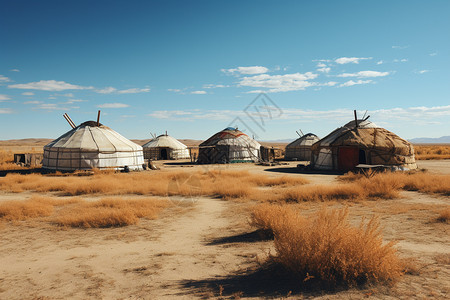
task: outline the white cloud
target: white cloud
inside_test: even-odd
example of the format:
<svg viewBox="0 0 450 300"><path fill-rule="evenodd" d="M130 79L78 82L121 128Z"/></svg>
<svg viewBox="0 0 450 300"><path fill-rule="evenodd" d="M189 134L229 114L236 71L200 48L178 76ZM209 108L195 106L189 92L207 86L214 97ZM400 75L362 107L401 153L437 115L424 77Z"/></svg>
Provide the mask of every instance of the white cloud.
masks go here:
<svg viewBox="0 0 450 300"><path fill-rule="evenodd" d="M192 91L191 94L196 94L200 95L203 94L207 94L207 92L205 91L199 90L197 91Z"/></svg>
<svg viewBox="0 0 450 300"><path fill-rule="evenodd" d="M207 84L203 85L204 90L205 89L218 88L223 88L230 87L225 85L219 84Z"/></svg>
<svg viewBox="0 0 450 300"><path fill-rule="evenodd" d="M380 65L384 63L384 61L382 60L379 61L375 64Z"/></svg>
<svg viewBox="0 0 450 300"><path fill-rule="evenodd" d="M32 101L27 101L23 103L25 104L40 104L43 102L34 100Z"/></svg>
<svg viewBox="0 0 450 300"><path fill-rule="evenodd" d="M118 92L119 94L123 94L140 93L149 92L150 90L150 88L142 88L144 89L138 88L130 88L132 89L120 90Z"/></svg>
<svg viewBox="0 0 450 300"><path fill-rule="evenodd" d="M96 92L99 93L104 94L108 94L113 93L117 91L117 89L113 87L106 87L102 89L97 89Z"/></svg>
<svg viewBox="0 0 450 300"><path fill-rule="evenodd" d="M3 101L10 100L11 99L8 95L0 94L0 102Z"/></svg>
<svg viewBox="0 0 450 300"><path fill-rule="evenodd" d="M323 86L335 86L335 85L339 83L337 82L331 81L329 82L327 82L319 85Z"/></svg>
<svg viewBox="0 0 450 300"><path fill-rule="evenodd" d="M407 59L394 59L393 62L406 62L409 60Z"/></svg>
<svg viewBox="0 0 450 300"><path fill-rule="evenodd" d="M5 82L10 82L11 81L8 77L1 75L0 76L0 83Z"/></svg>
<svg viewBox="0 0 450 300"><path fill-rule="evenodd" d="M7 108L0 108L0 114L11 114L13 111L11 109Z"/></svg>
<svg viewBox="0 0 450 300"><path fill-rule="evenodd" d="M324 67L322 68L318 68L317 70L318 72L329 73L331 69L330 67Z"/></svg>
<svg viewBox="0 0 450 300"><path fill-rule="evenodd" d="M438 118L446 118L450 117L450 105L446 106L394 108L373 110L367 113L372 117L368 120L372 120L378 125L395 120L411 122L425 122L434 121ZM175 110L154 111L147 116L159 119L167 119L179 121L192 121L200 119L214 120L215 121L219 120L229 122L230 116L239 117L243 119L247 116L241 110L204 110L196 109L187 111ZM301 120L307 122L314 122L326 120L335 120L342 122L341 125L353 119L353 109L313 110L305 110L294 108L282 108L283 114L278 118L281 120ZM357 115L363 115L365 111L359 111Z"/></svg>
<svg viewBox="0 0 450 300"><path fill-rule="evenodd" d="M434 53L430 53L429 56L435 56L439 53L436 52L432 52Z"/></svg>
<svg viewBox="0 0 450 300"><path fill-rule="evenodd" d="M120 103L103 103L105 104L97 105L97 107L102 108L125 108L130 106L128 104Z"/></svg>
<svg viewBox="0 0 450 300"><path fill-rule="evenodd" d="M50 103L42 103L35 107L36 109L49 110L56 110L67 111L71 109L70 107L60 106L58 104Z"/></svg>
<svg viewBox="0 0 450 300"><path fill-rule="evenodd" d="M363 78L378 77L382 77L386 76L390 74L390 72L386 72L370 71L359 71L361 72L353 73L345 73L337 75L335 76L340 77L354 77Z"/></svg>
<svg viewBox="0 0 450 300"><path fill-rule="evenodd" d="M63 94L63 96L67 97L71 97L69 98L74 97L74 94L72 93L65 93L67 94Z"/></svg>
<svg viewBox="0 0 450 300"><path fill-rule="evenodd" d="M424 74L425 73L430 72L430 70L418 70L420 71L416 71L415 73L420 74Z"/></svg>
<svg viewBox="0 0 450 300"><path fill-rule="evenodd" d="M27 96L32 96L35 94L32 92L23 92L22 95Z"/></svg>
<svg viewBox="0 0 450 300"><path fill-rule="evenodd" d="M346 64L350 63L359 64L360 61L363 60L368 60L373 58L371 57L367 58L361 57L362 58L354 57L342 57L337 59L334 61L338 64Z"/></svg>
<svg viewBox="0 0 450 300"><path fill-rule="evenodd" d="M9 71L14 72L20 72L20 70L18 69L12 69Z"/></svg>
<svg viewBox="0 0 450 300"><path fill-rule="evenodd" d="M183 91L180 89L169 89L166 91L174 92L178 92L176 93Z"/></svg>
<svg viewBox="0 0 450 300"><path fill-rule="evenodd" d="M394 49L404 49L409 48L409 45L403 46L402 46L395 45L391 47Z"/></svg>
<svg viewBox="0 0 450 300"><path fill-rule="evenodd" d="M134 88L122 90L119 90L113 87L104 87L106 88L96 90L97 93L106 94L116 93L121 94L127 94L138 93L149 92L150 90L150 88L143 88L145 89L138 88Z"/></svg>
<svg viewBox="0 0 450 300"><path fill-rule="evenodd" d="M232 74L237 73L246 75L250 75L267 73L269 70L268 68L261 66L251 66L249 67L240 67L229 69L221 69L222 72Z"/></svg>
<svg viewBox="0 0 450 300"><path fill-rule="evenodd" d="M78 89L80 90L83 89L92 89L92 87L87 87L76 85L71 84L63 81L47 80L42 80L38 82L32 82L24 84L18 84L8 85L8 88L25 89L29 89L49 91L58 91Z"/></svg>
<svg viewBox="0 0 450 300"><path fill-rule="evenodd" d="M358 80L356 81L350 80L344 83L339 85L339 87L347 87L355 85L366 84L370 83L373 81L371 80Z"/></svg>
<svg viewBox="0 0 450 300"><path fill-rule="evenodd" d="M315 79L319 75L309 72L303 74L299 73L288 74L282 75L271 75L265 74L242 78L240 82L239 81L239 86L244 86L262 88L266 88L270 89L266 92L283 92L288 91L303 90L307 87L316 85L316 83L309 82L308 80Z"/></svg>
<svg viewBox="0 0 450 300"><path fill-rule="evenodd" d="M323 68L328 66L322 62L320 62L317 64L317 68Z"/></svg>
<svg viewBox="0 0 450 300"><path fill-rule="evenodd" d="M77 99L69 99L65 102L63 103L68 104L70 104L83 102L87 102L87 100Z"/></svg>

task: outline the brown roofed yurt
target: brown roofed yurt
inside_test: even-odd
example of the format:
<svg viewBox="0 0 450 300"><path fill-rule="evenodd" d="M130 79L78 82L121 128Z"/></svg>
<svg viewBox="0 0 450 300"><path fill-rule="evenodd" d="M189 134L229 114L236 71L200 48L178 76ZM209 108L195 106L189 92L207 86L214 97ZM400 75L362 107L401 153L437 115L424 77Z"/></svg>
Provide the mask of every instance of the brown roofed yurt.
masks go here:
<svg viewBox="0 0 450 300"><path fill-rule="evenodd" d="M257 162L260 158L260 149L261 145L253 139L249 137L244 133L235 128L229 127L215 134L207 140L200 144L199 147L198 163L206 164L211 163L225 163L248 162Z"/></svg>
<svg viewBox="0 0 450 300"><path fill-rule="evenodd" d="M349 122L344 126L337 129L313 145L311 149L312 153L310 165L312 169L321 170L331 170L346 171L353 170L359 164L393 166L409 169L416 169L417 167L415 162L414 151L412 144L393 133L366 120L358 120Z"/></svg>

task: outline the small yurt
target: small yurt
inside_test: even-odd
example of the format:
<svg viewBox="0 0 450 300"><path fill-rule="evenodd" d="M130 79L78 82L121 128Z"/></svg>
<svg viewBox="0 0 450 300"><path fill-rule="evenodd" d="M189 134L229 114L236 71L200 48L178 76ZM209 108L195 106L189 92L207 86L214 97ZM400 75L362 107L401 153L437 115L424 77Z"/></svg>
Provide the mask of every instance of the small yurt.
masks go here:
<svg viewBox="0 0 450 300"><path fill-rule="evenodd" d="M229 127L215 134L207 140L200 144L199 147L198 163L203 163L207 164L212 163L226 163L249 162L257 162L260 158L260 144L236 128Z"/></svg>
<svg viewBox="0 0 450 300"><path fill-rule="evenodd" d="M335 130L312 146L312 153L310 165L312 169L321 170L329 170L346 171L353 170L359 164L391 166L392 167L399 167L407 169L416 169L414 150L412 144L393 133L367 120L356 120L356 119Z"/></svg>
<svg viewBox="0 0 450 300"><path fill-rule="evenodd" d="M176 139L170 136L166 133L155 138L151 140L147 143L143 145L144 157L145 159L156 160L169 160L188 159L190 158L190 154L189 150L186 145L185 145Z"/></svg>
<svg viewBox="0 0 450 300"><path fill-rule="evenodd" d="M143 154L143 150L141 146L129 140L110 128L94 121L87 121L78 126L73 125L74 128L45 146L44 147L43 168L47 169L65 171L82 170L86 170L94 168L103 169L117 169L142 170L144 162Z"/></svg>
<svg viewBox="0 0 450 300"><path fill-rule="evenodd" d="M319 137L316 135L311 133L307 133L297 139L286 146L285 151L285 159L287 160L310 161L311 157L311 147L315 142L319 141Z"/></svg>

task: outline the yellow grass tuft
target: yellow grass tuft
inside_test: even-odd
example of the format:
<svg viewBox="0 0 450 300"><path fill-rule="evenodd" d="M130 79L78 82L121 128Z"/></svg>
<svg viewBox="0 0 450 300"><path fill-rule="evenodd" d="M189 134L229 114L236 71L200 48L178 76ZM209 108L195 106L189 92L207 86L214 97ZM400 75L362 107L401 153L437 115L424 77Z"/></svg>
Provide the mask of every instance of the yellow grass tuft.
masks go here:
<svg viewBox="0 0 450 300"><path fill-rule="evenodd" d="M269 205L255 207L252 213L252 224L265 229L271 227L274 233L276 254L273 258L275 262L281 264L293 276L299 279L299 284L305 281L316 280L328 286L351 286L366 283L390 283L398 279L402 274L402 264L396 253L395 242L383 244L381 231L379 227L378 219L374 217L367 222L362 221L358 227L352 226L348 220L348 209L342 209L328 210L324 208L308 218L288 207Z"/></svg>
<svg viewBox="0 0 450 300"><path fill-rule="evenodd" d="M118 198L107 198L94 202L82 202L75 206L66 208L55 218L54 223L61 226L79 227L86 228L99 228L123 226L130 225L138 223L139 219L144 217L150 219L155 219L162 209L168 206L169 202L164 199L151 199L129 200Z"/></svg>
<svg viewBox="0 0 450 300"><path fill-rule="evenodd" d="M436 221L444 223L450 223L450 207L447 207L439 212L439 216L436 219Z"/></svg>
<svg viewBox="0 0 450 300"><path fill-rule="evenodd" d="M39 217L50 216L53 212L54 208L54 204L49 200L45 198L41 197L31 197L33 198L23 201L8 201L0 203L0 220L11 221L16 221Z"/></svg>

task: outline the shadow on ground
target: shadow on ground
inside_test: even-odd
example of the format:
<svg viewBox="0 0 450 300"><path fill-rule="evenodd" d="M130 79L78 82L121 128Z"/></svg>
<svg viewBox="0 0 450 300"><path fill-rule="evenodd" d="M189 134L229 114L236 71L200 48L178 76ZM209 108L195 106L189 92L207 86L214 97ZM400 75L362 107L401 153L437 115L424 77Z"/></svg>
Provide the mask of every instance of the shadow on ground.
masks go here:
<svg viewBox="0 0 450 300"><path fill-rule="evenodd" d="M252 232L246 233L225 237L221 237L213 240L206 245L218 245L234 243L248 243L264 241L272 240L274 236L273 237L273 233L269 230L263 230L259 229Z"/></svg>
<svg viewBox="0 0 450 300"><path fill-rule="evenodd" d="M345 173L343 172L329 171L311 170L307 170L294 167L280 167L276 168L270 168L264 169L264 171L271 172L281 173L298 174L309 174L328 175L342 175Z"/></svg>
<svg viewBox="0 0 450 300"><path fill-rule="evenodd" d="M180 282L181 286L190 293L202 296L209 297L213 295L227 297L227 296L252 297L286 297L292 295L311 297L325 295L331 295L341 291L335 289L331 290L322 288L324 287L316 282L310 281L306 284L300 280L295 279L280 266L275 264L266 264L258 268L223 277L219 277L201 280L185 280ZM187 293L184 290L180 295Z"/></svg>

